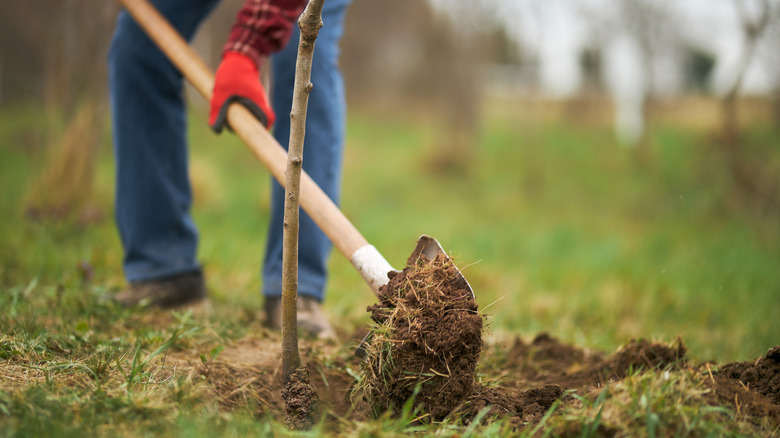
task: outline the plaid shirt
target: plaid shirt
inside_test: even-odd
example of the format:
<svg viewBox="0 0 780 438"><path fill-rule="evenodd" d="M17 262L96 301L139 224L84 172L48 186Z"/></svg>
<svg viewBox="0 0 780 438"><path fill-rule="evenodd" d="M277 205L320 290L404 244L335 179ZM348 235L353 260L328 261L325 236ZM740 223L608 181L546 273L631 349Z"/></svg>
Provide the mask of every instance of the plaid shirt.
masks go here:
<svg viewBox="0 0 780 438"><path fill-rule="evenodd" d="M285 46L290 38L292 27L305 7L307 0L245 0L245 4L239 11L236 22L232 26L228 41L223 48L223 53L229 51L237 52L247 55L259 66L262 59Z"/></svg>

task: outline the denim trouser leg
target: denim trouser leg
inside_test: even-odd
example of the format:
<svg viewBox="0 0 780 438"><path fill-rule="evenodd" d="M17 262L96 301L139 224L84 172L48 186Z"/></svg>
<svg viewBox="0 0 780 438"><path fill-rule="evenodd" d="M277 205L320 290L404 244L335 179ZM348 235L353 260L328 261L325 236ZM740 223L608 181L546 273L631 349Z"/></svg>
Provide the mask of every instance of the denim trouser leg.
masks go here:
<svg viewBox="0 0 780 438"><path fill-rule="evenodd" d="M115 156L117 170L115 215L124 252L123 266L126 278L131 282L165 277L199 269L196 258L197 232L190 215L191 195L187 163L186 117L181 74L154 45L125 11L119 16L109 55L109 77ZM203 19L211 12L219 0L153 0L152 2L186 39L190 39Z"/></svg>
<svg viewBox="0 0 780 438"><path fill-rule="evenodd" d="M343 32L344 15L350 0L326 0L324 4L322 27L316 40L312 71L313 90L309 97L307 114L303 161L303 168L334 202L339 202L341 166L343 150L345 123L345 110L344 86L338 65L339 41ZM308 215L302 212L300 218L299 251L299 294L322 300L324 296L327 262L332 244ZM294 25L294 32L289 44L283 50L272 57L272 105L278 116L274 136L285 148L289 142L290 122L288 115L291 110L296 60L300 30ZM282 250L284 189L274 181L272 190L271 219L263 269L263 295L268 296L279 296L281 292Z"/></svg>

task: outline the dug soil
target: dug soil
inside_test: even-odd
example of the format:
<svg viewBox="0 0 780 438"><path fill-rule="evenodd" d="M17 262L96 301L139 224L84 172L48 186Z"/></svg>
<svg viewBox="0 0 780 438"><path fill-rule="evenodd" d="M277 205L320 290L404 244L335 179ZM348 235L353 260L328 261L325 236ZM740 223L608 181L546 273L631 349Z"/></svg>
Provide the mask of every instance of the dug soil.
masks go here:
<svg viewBox="0 0 780 438"><path fill-rule="evenodd" d="M766 418L780 426L780 359L777 346L755 360L718 365L710 363L692 364L683 355L686 347L679 341L670 345L639 340L631 342L611 354L585 349L562 342L543 332L527 342L519 337L508 343L485 344L477 371L490 385L474 384L468 394L450 413L467 421L489 405L488 418L507 418L519 427L536 424L566 390L575 390L580 394L601 388L604 384L618 382L629 372L660 372L670 368L690 368L705 376L704 384L708 386L708 400L714 406L728 406L744 415ZM169 354L166 366L188 373L206 397L216 399L224 411L249 410L259 416L269 415L283 422L286 416L280 362L280 339L277 333L264 332L229 343L219 355L205 362L198 357L210 351L211 347L204 346L202 351L181 350ZM319 396L319 409L314 418L326 417L326 424L336 428L345 420L363 420L372 416L372 408L362 397L353 393L363 360L353 356L354 348L365 335L365 330L350 334L342 333L342 343L301 339L302 357L311 372L311 380ZM561 401L564 405L572 401L572 396L566 396Z"/></svg>
<svg viewBox="0 0 780 438"><path fill-rule="evenodd" d="M780 427L780 346L772 348L763 356L752 361L719 365L711 363L693 364L687 358L687 350L681 338L670 344L640 340L631 341L610 355L564 343L546 333L537 334L530 342L517 337L508 343L483 345L482 334L484 316L479 313L473 295L451 260L442 254L432 260L414 252L402 272L392 275L389 284L380 291L378 303L367 308L375 325L366 347L368 355L364 360L354 356L354 349L367 332L341 334L342 342L301 339L301 356L311 373L311 381L320 397L319 410L313 417L325 416L327 425L337 427L345 421L360 420L388 411L396 415L410 408L417 421L428 422L451 418L468 423L480 414L483 422L503 417L519 429L538 423L555 402L565 405L574 401L571 391L581 394L599 390L632 374L652 372L691 371L701 378L706 402L714 406L727 406L740 415L767 419ZM202 351L181 351L172 353L167 360L179 370L189 370L191 380L213 395L225 410L250 409L259 415L269 415L281 420L285 413L280 368L280 339L277 333L261 332L262 336L245 338L226 346L219 355L207 361L201 360L212 346L204 346Z"/></svg>
<svg viewBox="0 0 780 438"><path fill-rule="evenodd" d="M377 325L369 342L368 357L363 366L368 402L376 412L389 408L399 414L407 402L414 394L416 406L433 420L442 420L455 410L474 390L474 379L482 348L483 317L477 312L477 305L469 286L447 255L441 252L432 260L416 250L409 258L403 272L391 273L389 283L379 289L379 303L367 308Z"/></svg>
<svg viewBox="0 0 780 438"><path fill-rule="evenodd" d="M317 410L318 396L315 389L311 383L308 367L301 366L292 373L285 384L281 394L282 398L285 402L286 423L291 429L298 430L310 430L316 421L315 416Z"/></svg>

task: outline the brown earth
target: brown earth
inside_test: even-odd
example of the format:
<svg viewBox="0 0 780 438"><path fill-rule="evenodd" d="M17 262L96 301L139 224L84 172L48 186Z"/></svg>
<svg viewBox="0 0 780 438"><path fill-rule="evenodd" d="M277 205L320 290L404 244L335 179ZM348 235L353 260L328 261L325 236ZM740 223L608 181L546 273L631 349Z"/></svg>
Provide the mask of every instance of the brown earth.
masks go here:
<svg viewBox="0 0 780 438"><path fill-rule="evenodd" d="M755 417L763 417L771 419L776 424L780 426L780 345L769 349L765 355L752 361L728 363L719 367L708 364L700 365L700 369L706 368L710 378L709 382L712 389L710 394L711 405L726 404L734 405L736 412Z"/></svg>
<svg viewBox="0 0 780 438"><path fill-rule="evenodd" d="M508 418L517 425L539 421L552 404L567 390L574 389L580 393L600 389L604 383L620 381L629 369L655 373L651 368L662 369L689 367L705 377L704 383L710 389L706 396L713 406L731 406L736 413L761 418L766 418L780 426L780 404L777 400L778 362L775 348L756 360L726 364L719 367L710 363L691 365L685 359L673 361L684 348L680 341L671 345L641 341L632 342L610 355L563 343L543 332L528 343L517 337L507 346L496 344L485 345L478 371L490 385L474 384L468 396L452 409L451 415L467 422L484 408L491 405L486 418ZM215 398L224 410L250 409L259 416L268 415L281 420L285 417L285 405L281 395L283 387L280 363L280 337L274 333L263 333L262 337L251 336L228 344L219 355L207 362L200 361L198 351L180 351L169 354L166 366L188 373L193 381L199 383L203 392ZM339 344L313 340L301 340L302 358L311 372L311 379L320 397L318 419L325 415L326 423L336 427L343 419L362 420L372 415L371 408L359 398L349 398L357 380L353 377L363 361L353 356L353 348L363 337L363 332L344 336L350 340ZM572 401L568 396L562 403Z"/></svg>
<svg viewBox="0 0 780 438"><path fill-rule="evenodd" d="M366 332L349 335L352 341L339 343L301 339L301 357L311 373L311 381L320 397L320 412L313 417L326 416L326 424L336 425L346 420L358 420L387 411L399 415L410 397L414 395L418 422L456 418L467 424L481 412L486 420L505 418L518 427L538 422L556 401L565 404L575 399L564 395L568 389L582 393L600 391L607 383L619 381L634 373L686 370L701 376L705 400L714 406L730 406L737 414L766 419L780 426L780 346L770 349L766 355L753 361L730 363L720 366L709 363L693 365L686 358L687 350L681 339L669 344L635 339L609 355L564 343L545 333L538 334L530 343L516 337L508 346L488 345L483 352L482 332L483 318L469 289L465 288L452 261L442 254L431 260L414 252L403 271L391 276L390 283L380 291L379 302L368 309L376 325L367 347L368 357L364 361L355 357L352 351ZM281 418L284 412L280 366L281 349L278 333L263 332L264 338L248 337L226 346L218 356L207 361L192 358L203 357L202 352L174 352L168 358L175 368L188 370L193 382L203 382L203 390L214 394L222 407L228 410L247 408L259 414ZM477 382L477 364L483 383ZM361 377L354 370L364 371Z"/></svg>
<svg viewBox="0 0 780 438"><path fill-rule="evenodd" d="M483 317L477 312L477 305L469 288L450 259L443 252L431 260L416 250L409 258L403 271L391 273L389 283L379 289L379 303L368 308L372 319L378 324L368 345L369 355L363 367L368 401L375 410L383 411L389 408L398 414L406 402L415 392L415 403L420 406L422 413L437 421L445 418L471 394L477 365L481 353Z"/></svg>
<svg viewBox="0 0 780 438"><path fill-rule="evenodd" d="M505 386L513 388L526 388L549 384L557 384L566 389L577 389L603 385L608 382L622 379L632 370L662 369L671 366L679 367L685 365L686 348L680 339L673 345L650 342L646 340L631 341L610 356L562 343L545 332L535 337L531 343L524 343L521 339L517 338L503 360L483 365L483 372L493 371ZM509 376L510 371L517 373Z"/></svg>
<svg viewBox="0 0 780 438"><path fill-rule="evenodd" d="M780 405L780 345L770 349L765 356L750 362L736 362L728 363L720 367L717 375L741 382L747 388L757 392L765 396L775 405Z"/></svg>
<svg viewBox="0 0 780 438"><path fill-rule="evenodd" d="M317 411L318 397L317 393L311 382L308 368L303 365L294 371L289 377L285 383L281 394L282 398L285 402L286 423L292 430L310 430L315 423L315 415Z"/></svg>

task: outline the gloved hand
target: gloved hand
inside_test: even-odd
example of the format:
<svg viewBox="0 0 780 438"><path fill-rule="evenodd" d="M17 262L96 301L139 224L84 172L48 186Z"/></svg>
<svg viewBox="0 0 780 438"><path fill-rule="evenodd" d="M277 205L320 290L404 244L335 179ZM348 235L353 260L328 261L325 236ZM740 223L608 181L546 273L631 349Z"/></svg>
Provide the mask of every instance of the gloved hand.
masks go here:
<svg viewBox="0 0 780 438"><path fill-rule="evenodd" d="M269 130L275 121L275 115L269 103L264 89L259 79L258 67L250 57L237 52L226 52L216 72L214 88L210 105L209 124L215 132L220 133L227 124L227 110L231 103L238 102L244 105Z"/></svg>

